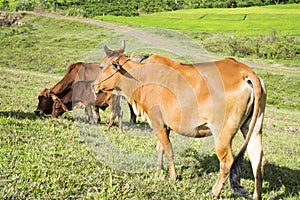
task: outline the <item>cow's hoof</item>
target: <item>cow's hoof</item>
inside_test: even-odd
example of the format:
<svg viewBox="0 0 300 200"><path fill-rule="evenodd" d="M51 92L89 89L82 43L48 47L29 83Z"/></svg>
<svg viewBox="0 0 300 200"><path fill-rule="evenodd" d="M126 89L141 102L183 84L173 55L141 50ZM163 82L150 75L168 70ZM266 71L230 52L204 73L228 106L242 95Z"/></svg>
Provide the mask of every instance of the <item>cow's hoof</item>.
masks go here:
<svg viewBox="0 0 300 200"><path fill-rule="evenodd" d="M251 199L249 196L249 194L247 190L246 190L241 186L239 187L232 188L234 192L234 196L239 197L244 197L246 199Z"/></svg>
<svg viewBox="0 0 300 200"><path fill-rule="evenodd" d="M215 196L212 191L209 192L205 195L208 197L210 197L216 199L218 199L218 196Z"/></svg>

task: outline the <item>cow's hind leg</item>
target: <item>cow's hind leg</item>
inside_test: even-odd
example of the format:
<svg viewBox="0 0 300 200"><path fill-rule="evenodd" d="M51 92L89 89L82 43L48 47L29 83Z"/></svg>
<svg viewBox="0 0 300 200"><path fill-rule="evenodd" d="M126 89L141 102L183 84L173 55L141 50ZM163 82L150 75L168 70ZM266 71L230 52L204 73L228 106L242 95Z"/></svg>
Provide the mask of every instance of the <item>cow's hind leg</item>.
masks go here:
<svg viewBox="0 0 300 200"><path fill-rule="evenodd" d="M247 148L248 153L251 164L254 177L255 181L255 187L254 192L253 199L261 199L262 187L262 181L264 169L265 160L264 158L262 146L262 129L261 124L257 123L248 145ZM246 123L242 126L241 130L245 138L248 131L248 123ZM258 122L261 121L259 117Z"/></svg>
<svg viewBox="0 0 300 200"><path fill-rule="evenodd" d="M226 130L223 130L219 137L215 137L215 142L216 154L219 160L220 165L220 169L219 173L218 178L210 193L210 196L217 197L220 195L222 189L225 182L228 178L229 177L230 169L234 159L233 158L231 146L232 140L238 129L234 128L230 128L232 129L227 128Z"/></svg>

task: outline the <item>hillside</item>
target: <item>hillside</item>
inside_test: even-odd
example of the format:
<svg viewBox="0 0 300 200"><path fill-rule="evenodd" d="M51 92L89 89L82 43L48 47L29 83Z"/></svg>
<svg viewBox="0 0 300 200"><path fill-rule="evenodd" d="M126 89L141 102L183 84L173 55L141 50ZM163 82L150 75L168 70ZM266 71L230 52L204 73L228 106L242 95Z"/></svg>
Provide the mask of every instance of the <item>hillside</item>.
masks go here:
<svg viewBox="0 0 300 200"><path fill-rule="evenodd" d="M174 147L176 167L179 177L176 181L168 179L168 170L155 172L156 149L157 138L148 125L139 119L136 127L129 126L129 116L127 103L123 101L124 132L113 126L109 131L107 125L109 121L110 111L101 112L102 121L101 125L92 125L84 122L84 108L68 112L56 119L46 116L37 116L33 113L37 106L39 94L45 87L49 88L62 78L68 66L72 63L79 61L91 62L100 60L104 56L103 45L107 45L111 48L118 48L122 40L127 40L126 53L130 55L160 53L182 62L209 60L235 54L236 59L249 65L264 81L268 90L267 104L263 130L263 147L267 161L264 177L262 199L277 199L298 200L300 196L300 168L299 164L300 150L300 95L299 90L300 84L299 52L288 48L299 48L299 38L298 25L293 28L295 35L287 34L286 24L279 26L272 32L261 35L254 31L252 35L236 34L230 31L172 30L181 25L174 23L170 29L160 28L152 28L146 25L122 22L123 19L134 21L135 18L112 18L121 20L114 23L107 22L110 16L101 20L65 16L60 13L28 12L24 14L13 12L5 16L10 22L17 21L0 27L0 169L0 199L179 199L213 199L206 196L217 178L219 169L218 159L215 154L213 137L198 139L182 137L172 131L170 135ZM228 24L231 18L229 13L220 13L215 9L197 9L147 15L135 19L154 20L160 26L163 18L174 14L175 20L169 20L167 25L171 25L186 11L185 15L192 17L184 22L196 21L197 16L187 14L197 12L214 12L207 15L207 20L213 20L214 15ZM286 7L286 13L282 14L284 5L272 7L250 8L259 12L274 9L265 15L269 17L273 12L278 20L292 16L297 17L297 13L292 12L294 5ZM253 176L248 156L246 154L241 182L251 195L254 187ZM268 52L266 57L253 54L245 54L240 50L256 48L258 44L262 47L266 45ZM220 198L242 200L233 195L227 181ZM245 140L239 132L233 142L233 153L236 154ZM233 14L242 22L244 12ZM287 57L291 51L295 53L294 57ZM229 9L236 12L240 9ZM287 50L280 54L281 49Z"/></svg>

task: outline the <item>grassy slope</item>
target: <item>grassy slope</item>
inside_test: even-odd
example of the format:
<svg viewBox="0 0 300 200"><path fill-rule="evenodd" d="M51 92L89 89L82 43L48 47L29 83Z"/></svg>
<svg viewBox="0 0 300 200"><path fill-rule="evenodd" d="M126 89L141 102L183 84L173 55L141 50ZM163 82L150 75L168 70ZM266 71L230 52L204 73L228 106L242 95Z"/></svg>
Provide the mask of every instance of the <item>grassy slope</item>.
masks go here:
<svg viewBox="0 0 300 200"><path fill-rule="evenodd" d="M0 31L1 47L0 45L1 56L0 65L5 67L38 71L47 72L54 72L64 73L67 66L71 63L78 61L83 61L98 44L108 38L108 34L112 32L97 26L65 20L52 19L43 17L38 17L27 15L21 22L25 24L20 28L16 27L6 28L1 28Z"/></svg>
<svg viewBox="0 0 300 200"><path fill-rule="evenodd" d="M202 155L201 149L205 148L201 139L194 142L184 155L179 157L176 164L181 180L174 182L168 179L162 180L162 174L152 172L148 174L144 173L133 174L116 171L105 165L97 159L99 152L89 151L85 145L85 138L81 137L70 113L59 119L39 118L34 116L33 111L36 107L38 93L45 87L49 87L61 78L67 65L76 60L84 60L99 41L107 38L111 31L89 25L61 20L38 18L28 16L24 19L30 26L22 34L18 30L9 36L1 37L1 44L7 44L6 48L1 47L0 78L0 170L0 199L7 199L11 198L20 199L64 199L68 198L85 199L152 199L195 199L204 198L217 178L218 164L212 149ZM265 122L264 143L267 158L269 162L267 166L263 191L265 199L299 199L299 158L300 152L299 145L299 106L298 101L299 73L283 71L270 71L266 69L255 70L263 77L269 88L269 98ZM121 133L115 127L110 131L103 131L115 143L120 143L124 148L153 151L155 143L145 142L138 143L128 137L128 132ZM251 190L253 186L253 180L250 170L249 162L244 165L245 173L242 184ZM221 197L227 199L232 197L227 183ZM234 142L234 152L238 150L242 142L240 135ZM4 29L1 33L11 33L12 29ZM56 72L60 75L45 73L49 71Z"/></svg>
<svg viewBox="0 0 300 200"><path fill-rule="evenodd" d="M202 139L196 140L185 153L177 158L176 166L181 180L174 182L168 179L162 180L162 174L152 172L148 174L144 173L133 174L116 171L102 164L94 155L95 151L88 150L84 144L84 138L79 135L78 128L72 120L72 115L68 114L63 118L56 119L36 117L33 113L37 102L36 97L38 93L44 86L57 81L61 77L27 71L13 70L1 67L0 74L1 83L0 92L1 97L0 126L0 141L1 145L0 156L1 177L0 184L0 198L39 198L47 199L78 198L86 199L95 198L120 198L153 199L162 198L167 199L204 198L217 177L218 167L217 159L214 154L212 149L203 153L202 149L204 148ZM299 158L300 152L299 145L299 112L268 106L265 123L264 142L265 152L269 163L267 165L264 186L264 198L269 199L278 198L299 199ZM121 142L122 146L130 150L134 145L138 152L141 149L152 152L156 142L148 142L140 138L141 143L137 144L134 140L128 138L128 132L120 133L115 126L111 131L105 131L104 134L108 135L115 144ZM249 189L253 189L253 180L248 162L244 165L245 173L241 183ZM227 183L221 197L226 198L232 197ZM239 135L234 142L235 153L240 147L242 140ZM22 95L16 100L14 96L22 91ZM102 128L107 125L102 124ZM163 173L167 176L167 172Z"/></svg>
<svg viewBox="0 0 300 200"><path fill-rule="evenodd" d="M235 33L237 35L264 35L269 33L274 30L279 30L279 34L286 35L292 35L299 36L300 33L298 23L300 19L300 4L296 4L294 5L287 5L243 8L227 9L200 9L182 10L171 12L156 13L139 17L128 17L102 16L96 17L96 19L119 23L128 25L128 24L141 27L151 27L166 28L180 30L211 32ZM246 20L243 20L246 14L247 16Z"/></svg>

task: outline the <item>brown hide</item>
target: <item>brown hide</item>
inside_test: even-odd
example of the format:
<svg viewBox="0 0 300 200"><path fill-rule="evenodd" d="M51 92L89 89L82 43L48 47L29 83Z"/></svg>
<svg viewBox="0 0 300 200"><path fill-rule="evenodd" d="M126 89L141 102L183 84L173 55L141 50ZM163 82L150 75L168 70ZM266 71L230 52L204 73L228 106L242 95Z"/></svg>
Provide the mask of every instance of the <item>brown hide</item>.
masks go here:
<svg viewBox="0 0 300 200"><path fill-rule="evenodd" d="M55 95L56 97L57 98L52 98L54 103L53 103L52 107L52 111L51 116L53 118L57 118L57 117L62 115L64 112L71 111L73 107L72 104L72 102L73 90L70 90L66 95L61 98L60 98ZM52 93L49 94L52 96Z"/></svg>
<svg viewBox="0 0 300 200"><path fill-rule="evenodd" d="M214 62L191 64L183 64L159 55L151 56L146 63L140 64L132 61L124 54L116 53L105 47L106 56L100 63L104 68L102 73L95 83L95 91L112 91L117 88L121 90L137 114L147 121L155 132L158 138L157 148L158 152L158 168L162 169L162 154L165 153L168 159L170 176L176 178L176 172L174 164L172 147L169 137L170 130L189 137L204 137L208 135L213 135L215 142L216 153L220 163L220 170L218 178L209 196L218 197L226 180L230 177L231 185L237 195L247 196L240 185L240 174L239 170L244 153L247 147L255 179L254 199L260 199L261 195L263 162L264 160L261 141L263 119L266 100L266 91L263 81L247 66L233 59L226 59ZM245 138L244 143L235 160L233 157L231 147L232 139L240 128Z"/></svg>
<svg viewBox="0 0 300 200"><path fill-rule="evenodd" d="M61 115L66 111L70 111L74 108L79 107L85 108L85 111L87 116L87 120L91 123L95 123L93 117L92 108L96 114L97 122L100 123L101 119L99 113L99 109L104 111L108 106L111 111L111 116L109 125L109 129L113 123L116 116L118 116L119 122L119 128L122 129L122 113L120 103L119 96L108 93L101 93L97 94L95 100L95 95L91 89L91 85L94 81L77 81L74 85L72 90L67 93L67 94L60 99L58 98L54 100L52 115L52 117L57 117Z"/></svg>
<svg viewBox="0 0 300 200"><path fill-rule="evenodd" d="M39 94L38 99L39 100L37 108L34 112L38 115L43 114L51 114L52 112L52 106L54 102L50 96L50 92L54 93L55 94L60 98L61 98L67 94L70 90L72 90L74 84L78 81L94 81L97 77L101 71L99 63L87 63L79 62L77 63L71 64L67 69L66 73L62 79L52 87L49 89L46 88Z"/></svg>

